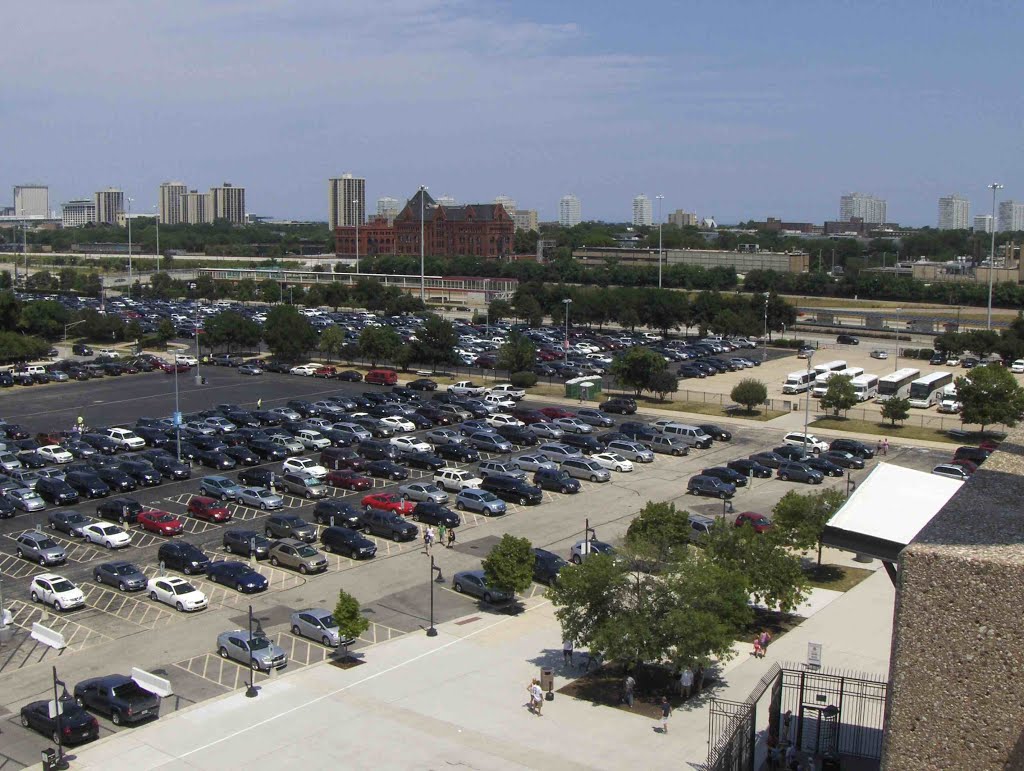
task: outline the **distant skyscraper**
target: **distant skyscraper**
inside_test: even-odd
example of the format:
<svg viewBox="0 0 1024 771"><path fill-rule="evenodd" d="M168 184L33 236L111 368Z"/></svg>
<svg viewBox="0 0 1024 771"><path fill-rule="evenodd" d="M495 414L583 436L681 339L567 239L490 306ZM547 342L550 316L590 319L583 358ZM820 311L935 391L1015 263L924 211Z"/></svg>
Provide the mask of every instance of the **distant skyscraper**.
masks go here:
<svg viewBox="0 0 1024 771"><path fill-rule="evenodd" d="M376 208L377 217L384 218L389 225L393 224L395 218L398 214L400 210L399 201L392 197L382 197L377 199Z"/></svg>
<svg viewBox="0 0 1024 771"><path fill-rule="evenodd" d="M329 227L332 231L338 227L350 227L355 226L357 222L362 225L366 218L365 178L354 177L351 173L347 173L338 178L330 178L329 183Z"/></svg>
<svg viewBox="0 0 1024 771"><path fill-rule="evenodd" d="M448 195L439 196L436 200L436 204L447 207L453 207L458 206L458 202L456 198Z"/></svg>
<svg viewBox="0 0 1024 771"><path fill-rule="evenodd" d="M537 210L531 210L517 209L512 215L516 230L531 231L539 231L538 220L538 214Z"/></svg>
<svg viewBox="0 0 1024 771"><path fill-rule="evenodd" d="M494 199L494 203L503 205L506 211L510 216L514 216L516 211L518 210L518 206L517 201L508 196L503 195L499 195Z"/></svg>
<svg viewBox="0 0 1024 771"><path fill-rule="evenodd" d="M649 226L653 225L652 206L651 201L645 194L641 194L633 198L632 209L632 221L634 226Z"/></svg>
<svg viewBox="0 0 1024 771"><path fill-rule="evenodd" d="M875 224L881 224L887 221L886 201L867 194L856 192L841 196L839 221L850 222L854 217L862 219L864 223Z"/></svg>
<svg viewBox="0 0 1024 771"><path fill-rule="evenodd" d="M211 220L223 219L235 225L245 225L245 188L235 186L226 182L219 186L210 188L210 202L212 207Z"/></svg>
<svg viewBox="0 0 1024 771"><path fill-rule="evenodd" d="M938 228L942 230L952 230L969 229L969 201L961 196L954 194L949 196L939 198L938 205Z"/></svg>
<svg viewBox="0 0 1024 771"><path fill-rule="evenodd" d="M1014 232L1024 230L1024 203L1018 203L1012 200L1000 202L998 209L998 232Z"/></svg>
<svg viewBox="0 0 1024 771"><path fill-rule="evenodd" d="M570 228L578 225L582 221L581 216L581 204L579 199L575 195L569 194L561 198L559 204L559 224L563 227Z"/></svg>
<svg viewBox="0 0 1024 771"><path fill-rule="evenodd" d="M159 188L158 207L160 224L175 225L183 222L182 201L182 196L188 192L187 186L181 182L162 182Z"/></svg>
<svg viewBox="0 0 1024 771"><path fill-rule="evenodd" d="M48 187L43 185L19 185L13 187L14 209L15 215L19 217L49 218Z"/></svg>
<svg viewBox="0 0 1024 771"><path fill-rule="evenodd" d="M196 189L182 195L180 204L183 224L204 224L213 222L211 193L200 193Z"/></svg>
<svg viewBox="0 0 1024 771"><path fill-rule="evenodd" d="M678 209L668 215L668 223L680 227L697 226L699 222L696 212L687 212L681 209Z"/></svg>
<svg viewBox="0 0 1024 771"><path fill-rule="evenodd" d="M62 225L66 228L83 226L92 223L96 222L96 210L95 201L88 199L79 199L66 202L62 206Z"/></svg>
<svg viewBox="0 0 1024 771"><path fill-rule="evenodd" d="M119 189L111 188L94 193L94 201L96 213L96 219L97 223L114 225L118 224L124 215L124 193Z"/></svg>
<svg viewBox="0 0 1024 771"><path fill-rule="evenodd" d="M975 232L991 233L993 229L993 217L989 213L984 215L976 215L973 220Z"/></svg>

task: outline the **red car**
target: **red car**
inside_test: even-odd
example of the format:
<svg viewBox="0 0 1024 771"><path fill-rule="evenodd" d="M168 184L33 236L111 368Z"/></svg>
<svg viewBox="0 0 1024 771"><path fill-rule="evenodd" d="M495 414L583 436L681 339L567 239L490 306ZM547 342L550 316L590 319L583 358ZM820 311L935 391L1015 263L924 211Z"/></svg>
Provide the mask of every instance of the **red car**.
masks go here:
<svg viewBox="0 0 1024 771"><path fill-rule="evenodd" d="M772 521L763 514L756 512L743 512L737 515L735 522L735 527L741 527L745 525L751 526L757 534L765 533L773 527Z"/></svg>
<svg viewBox="0 0 1024 771"><path fill-rule="evenodd" d="M176 364L172 362L160 361L157 366L166 373L185 373L189 372L191 368L188 364L182 363L178 363Z"/></svg>
<svg viewBox="0 0 1024 771"><path fill-rule="evenodd" d="M575 413L558 407L546 407L541 409L538 411L549 419L570 418L575 417Z"/></svg>
<svg viewBox="0 0 1024 771"><path fill-rule="evenodd" d="M194 496L189 501L187 508L189 515L204 520L212 522L224 522L230 520L232 516L231 512L216 499L203 496Z"/></svg>
<svg viewBox="0 0 1024 771"><path fill-rule="evenodd" d="M182 533L184 529L184 523L176 516L164 511L147 509L138 513L136 520L139 527L144 530L162 535L170 536Z"/></svg>
<svg viewBox="0 0 1024 771"><path fill-rule="evenodd" d="M337 374L337 369L334 367L327 364L316 369L313 374L313 377L334 378Z"/></svg>
<svg viewBox="0 0 1024 771"><path fill-rule="evenodd" d="M954 459L948 462L949 465L954 465L959 466L971 474L975 473L979 468L977 463L966 459L960 458L962 459Z"/></svg>
<svg viewBox="0 0 1024 771"><path fill-rule="evenodd" d="M989 439L985 439L979 443L979 448L993 452L999 448L999 442Z"/></svg>
<svg viewBox="0 0 1024 771"><path fill-rule="evenodd" d="M378 509L393 512L400 515L407 516L411 514L415 508L415 504L410 501L404 500L398 495L394 493L380 493L366 496L362 499L361 504L365 509Z"/></svg>
<svg viewBox="0 0 1024 771"><path fill-rule="evenodd" d="M349 469L341 469L329 471L326 478L326 484L348 490L362 491L373 488L373 480L368 477L362 476Z"/></svg>
<svg viewBox="0 0 1024 771"><path fill-rule="evenodd" d="M512 416L526 424L529 425L536 423L547 422L548 420L547 416L541 412L537 410L525 408L516 408L512 410Z"/></svg>

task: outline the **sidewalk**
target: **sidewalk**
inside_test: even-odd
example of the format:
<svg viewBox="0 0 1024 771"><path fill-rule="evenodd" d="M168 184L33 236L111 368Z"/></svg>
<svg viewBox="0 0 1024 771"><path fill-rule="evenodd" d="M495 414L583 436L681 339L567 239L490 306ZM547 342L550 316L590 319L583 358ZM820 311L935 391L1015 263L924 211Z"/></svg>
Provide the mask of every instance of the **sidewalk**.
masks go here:
<svg viewBox="0 0 1024 771"><path fill-rule="evenodd" d="M482 612L439 626L439 636L411 635L364 650L365 664L344 671L323 663L271 681L254 700L238 691L86 746L76 752L73 768L109 771L156 769L274 769L282 767L433 768L455 764L484 769L608 769L661 767L670 752L673 765L704 762L708 738L707 693L673 715L670 735L657 734L650 719L558 695L544 706L543 718L527 712L525 687L542 665L555 667L556 690L579 673L563 671L560 631L551 606L544 600L517 617ZM894 591L884 571L879 571L857 587L819 610L814 616L773 643L766 659L751 658L748 644L737 643L738 655L724 666L714 697L743 700L773 661L803 662L808 641L823 643L824 666L887 676Z"/></svg>

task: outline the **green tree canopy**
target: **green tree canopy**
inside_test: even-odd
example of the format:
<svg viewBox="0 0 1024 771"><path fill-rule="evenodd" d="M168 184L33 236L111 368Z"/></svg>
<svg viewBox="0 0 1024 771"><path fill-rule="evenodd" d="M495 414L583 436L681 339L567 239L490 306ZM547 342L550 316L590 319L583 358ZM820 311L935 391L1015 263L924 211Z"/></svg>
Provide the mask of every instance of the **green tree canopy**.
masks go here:
<svg viewBox="0 0 1024 771"><path fill-rule="evenodd" d="M983 432L987 425L998 423L1013 427L1024 415L1024 390L1009 370L996 364L971 368L966 376L956 378L957 396L962 405L961 418L965 423L981 425Z"/></svg>
<svg viewBox="0 0 1024 771"><path fill-rule="evenodd" d="M514 311L516 316L524 321L532 327L538 327L543 323L544 313L540 304L536 298L529 294L524 294L517 297L514 302Z"/></svg>
<svg viewBox="0 0 1024 771"><path fill-rule="evenodd" d="M819 492L804 494L792 490L786 493L773 509L774 526L769 532L770 537L785 546L801 550L817 548L819 565L821 560L821 537L825 526L846 500L844 494L838 490L824 490Z"/></svg>
<svg viewBox="0 0 1024 771"><path fill-rule="evenodd" d="M320 350L326 354L329 362L334 357L339 357L346 342L346 336L344 331L335 324L323 330L320 336L319 345Z"/></svg>
<svg viewBox="0 0 1024 771"><path fill-rule="evenodd" d="M533 580L533 569L535 560L529 540L505 534L482 562L486 583L494 588L512 593L520 593L529 588Z"/></svg>
<svg viewBox="0 0 1024 771"><path fill-rule="evenodd" d="M292 305L277 305L270 310L263 328L263 336L270 350L278 357L286 361L297 361L309 351L316 347L318 340L317 334L307 319Z"/></svg>
<svg viewBox="0 0 1024 771"><path fill-rule="evenodd" d="M891 421L891 425L895 426L896 422L903 422L909 418L911 406L910 407L909 399L901 397L895 397L887 400L881 405L881 415L883 419L887 419Z"/></svg>
<svg viewBox="0 0 1024 771"><path fill-rule="evenodd" d="M635 552L638 557L662 564L676 562L686 558L690 548L690 536L691 528L686 510L677 509L673 503L648 501L637 517L632 520L626 533L625 542L628 548Z"/></svg>
<svg viewBox="0 0 1024 771"><path fill-rule="evenodd" d="M393 327L387 326L370 326L363 329L359 337L359 350L362 357L369 360L372 366L376 366L379 361L393 361L402 343L401 338Z"/></svg>
<svg viewBox="0 0 1024 771"><path fill-rule="evenodd" d="M23 329L29 334L34 335L50 340L55 340L63 336L64 326L70 320L71 314L63 305L56 301L44 300L35 300L22 306L19 325Z"/></svg>
<svg viewBox="0 0 1024 771"><path fill-rule="evenodd" d="M351 595L341 588L333 613L333 617L339 628L339 634L342 639L348 639L357 638L369 628L369 620L361 613L359 602Z"/></svg>
<svg viewBox="0 0 1024 771"><path fill-rule="evenodd" d="M531 339L517 332L512 332L507 340L498 350L497 364L498 368L507 370L509 373L527 371L532 371L536 360L537 348Z"/></svg>
<svg viewBox="0 0 1024 771"><path fill-rule="evenodd" d="M730 398L735 402L744 406L748 413L752 413L754 407L765 403L768 397L766 384L758 380L750 378L745 378L735 385L731 391Z"/></svg>
<svg viewBox="0 0 1024 771"><path fill-rule="evenodd" d="M229 351L236 347L252 348L258 344L262 335L262 330L256 322L234 311L223 311L206 320L203 329L203 345L211 349L225 345Z"/></svg>
<svg viewBox="0 0 1024 771"><path fill-rule="evenodd" d="M458 338L452 324L436 314L429 314L423 325L416 333L416 339L412 344L412 349L413 360L430 365L433 370L440 366L454 363L455 359L454 350L458 343Z"/></svg>
<svg viewBox="0 0 1024 771"><path fill-rule="evenodd" d="M857 396L850 377L843 375L836 375L829 379L826 392L820 399L821 406L825 409L832 409L837 417L841 411L847 411L858 403Z"/></svg>
<svg viewBox="0 0 1024 771"><path fill-rule="evenodd" d="M488 307L488 321L492 324L496 324L505 319L512 317L513 313L513 307L509 302L503 299L496 299L491 301Z"/></svg>
<svg viewBox="0 0 1024 771"><path fill-rule="evenodd" d="M637 396L644 390L649 389L654 375L665 370L667 365L664 357L646 347L639 346L631 348L613 360L611 372L621 387L633 389Z"/></svg>

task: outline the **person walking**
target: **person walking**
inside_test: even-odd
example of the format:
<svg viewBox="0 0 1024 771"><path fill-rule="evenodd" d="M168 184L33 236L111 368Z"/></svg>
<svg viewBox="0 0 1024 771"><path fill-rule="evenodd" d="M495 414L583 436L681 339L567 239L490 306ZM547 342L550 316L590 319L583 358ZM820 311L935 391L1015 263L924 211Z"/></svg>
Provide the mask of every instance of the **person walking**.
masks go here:
<svg viewBox="0 0 1024 771"><path fill-rule="evenodd" d="M661 711L661 732L667 736L668 731L668 721L672 711L672 709L667 696L662 696L660 707Z"/></svg>
<svg viewBox="0 0 1024 771"><path fill-rule="evenodd" d="M630 709L632 709L634 704L634 695L636 684L636 682L631 673L627 675L624 682L624 700Z"/></svg>
<svg viewBox="0 0 1024 771"><path fill-rule="evenodd" d="M262 398L258 398L257 403L257 409L260 410L262 409Z"/></svg>
<svg viewBox="0 0 1024 771"><path fill-rule="evenodd" d="M688 700L692 694L693 690L694 676L693 672L688 666L683 668L680 678L680 692L684 701Z"/></svg>
<svg viewBox="0 0 1024 771"><path fill-rule="evenodd" d="M428 526L425 530L423 535L425 547L425 551L428 555L431 554L431 549L435 539L434 531L432 526Z"/></svg>
<svg viewBox="0 0 1024 771"><path fill-rule="evenodd" d="M883 445L882 440L878 440L876 446L876 455L878 456L882 455L883 447Z"/></svg>
<svg viewBox="0 0 1024 771"><path fill-rule="evenodd" d="M772 638L770 634L767 630L763 630L759 636L759 642L761 649L763 658L766 653Z"/></svg>
<svg viewBox="0 0 1024 771"><path fill-rule="evenodd" d="M573 642L566 638L563 642L563 657L564 663L571 668L573 664L573 653L574 649Z"/></svg>
<svg viewBox="0 0 1024 771"><path fill-rule="evenodd" d="M760 636L755 636L753 643L753 655L757 658L763 658L763 650L760 644Z"/></svg>
<svg viewBox="0 0 1024 771"><path fill-rule="evenodd" d="M882 448L882 452L883 456L887 456L888 451L889 447L889 443L887 438L886 437L883 441Z"/></svg>
<svg viewBox="0 0 1024 771"><path fill-rule="evenodd" d="M538 716L542 716L543 697L543 693L538 679L534 678L529 689L534 712Z"/></svg>
<svg viewBox="0 0 1024 771"><path fill-rule="evenodd" d="M447 529L443 523L438 526L437 537L437 543L444 543L446 539L446 531Z"/></svg>
<svg viewBox="0 0 1024 771"><path fill-rule="evenodd" d="M456 532L454 527L447 529L447 548L453 548L456 540Z"/></svg>

